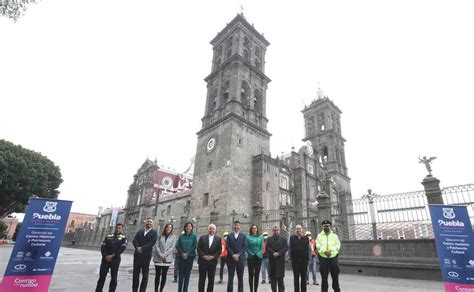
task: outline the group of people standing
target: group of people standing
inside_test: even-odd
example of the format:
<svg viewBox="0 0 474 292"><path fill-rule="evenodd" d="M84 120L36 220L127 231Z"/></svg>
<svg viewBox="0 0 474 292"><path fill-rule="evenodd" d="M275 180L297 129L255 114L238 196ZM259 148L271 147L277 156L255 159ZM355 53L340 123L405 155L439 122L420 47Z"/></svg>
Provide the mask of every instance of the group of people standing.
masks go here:
<svg viewBox="0 0 474 292"><path fill-rule="evenodd" d="M280 227L276 224L272 229L272 236L268 237L268 233L261 234L257 225L251 224L248 234L241 232L241 225L239 221L233 221L232 232L224 232L222 240L216 233L216 227L213 223L208 226L208 233L197 238L191 222L186 223L182 232L177 236L173 234L173 227L171 223L166 224L159 236L153 228L153 219L147 218L144 229L138 231L133 240L134 251L132 292L146 292L150 262L153 258L155 269L155 292L164 291L169 267L173 265L178 272L178 292L187 292L194 260L197 256L199 271L198 292L204 292L207 279L207 292L214 291L215 276L219 257L221 261L218 284L223 283L223 270L226 265L228 270L227 292L232 292L234 287L234 278L236 274L238 292L243 292L244 288L243 276L246 264L248 269L248 277L250 292L257 292L260 281L259 277L262 272L262 283L266 283L267 271L272 292L284 291L285 257L288 252L294 277L294 291L301 292L307 291L309 271L312 271L313 285L318 285L316 277L316 258L319 258L321 278L321 291L328 292L328 274L332 276L332 287L335 292L340 292L338 277L339 273L338 256L340 241L331 228L331 222L327 220L322 221L323 230L314 241L310 232L303 233L302 225L296 225L296 233L287 239L280 235ZM96 291L102 291L107 273L111 269L111 281L108 291L115 291L117 283L117 274L120 263L120 255L127 246L126 236L122 235L123 224L117 224L114 234L108 235L102 244L101 250L103 255ZM140 273L142 277L140 284Z"/></svg>

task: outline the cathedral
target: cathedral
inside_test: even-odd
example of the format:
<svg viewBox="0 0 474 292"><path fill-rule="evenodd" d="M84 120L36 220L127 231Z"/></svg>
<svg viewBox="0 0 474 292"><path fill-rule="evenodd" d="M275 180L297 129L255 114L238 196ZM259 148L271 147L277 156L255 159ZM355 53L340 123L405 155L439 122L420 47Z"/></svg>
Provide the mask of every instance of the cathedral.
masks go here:
<svg viewBox="0 0 474 292"><path fill-rule="evenodd" d="M267 88L271 80L265 73L265 55L270 42L250 24L242 14L238 15L212 39L213 59L210 74L205 78L207 93L201 128L197 132L197 141L194 164L181 174L158 166L156 161L146 160L137 172L129 189L123 216L126 231L130 234L142 226L141 222L147 217L154 217L158 228L162 228L166 222L173 222L177 229L188 221L193 222L198 233L204 232L211 221L222 231L230 229L232 220L240 220L244 226L254 222L267 231L277 223L285 230L290 231L297 223L314 232L318 230L320 217L318 205L320 196L328 198L330 211L325 219L331 219L336 227L350 226L352 219L345 214L350 213L351 192L345 157L344 142L341 132L340 109L319 89L316 99L302 109L304 118L305 136L301 137L305 144L299 149L291 149L288 154L272 157L270 150L270 133L267 128Z"/></svg>

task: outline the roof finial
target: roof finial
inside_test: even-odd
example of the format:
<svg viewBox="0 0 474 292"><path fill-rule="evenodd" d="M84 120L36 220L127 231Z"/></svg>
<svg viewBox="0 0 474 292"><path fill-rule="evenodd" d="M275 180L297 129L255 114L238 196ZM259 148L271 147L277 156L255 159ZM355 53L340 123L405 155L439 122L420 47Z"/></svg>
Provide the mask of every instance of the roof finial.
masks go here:
<svg viewBox="0 0 474 292"><path fill-rule="evenodd" d="M320 83L318 80L318 90L317 92L318 98L324 98L324 92L321 90Z"/></svg>
<svg viewBox="0 0 474 292"><path fill-rule="evenodd" d="M240 4L241 12L242 17L244 13L244 8L242 4Z"/></svg>

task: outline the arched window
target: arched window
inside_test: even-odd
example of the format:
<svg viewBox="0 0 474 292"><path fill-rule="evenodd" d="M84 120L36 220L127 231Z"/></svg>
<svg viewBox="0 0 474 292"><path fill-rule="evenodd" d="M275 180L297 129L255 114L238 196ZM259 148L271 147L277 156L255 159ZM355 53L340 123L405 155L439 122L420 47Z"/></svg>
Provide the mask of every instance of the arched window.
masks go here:
<svg viewBox="0 0 474 292"><path fill-rule="evenodd" d="M258 67L256 68L261 69L261 61L257 58L255 58L254 63L255 63L255 67Z"/></svg>
<svg viewBox="0 0 474 292"><path fill-rule="evenodd" d="M223 86L222 89L222 104L226 104L229 99L230 89L230 83L228 79L227 81L225 81Z"/></svg>
<svg viewBox="0 0 474 292"><path fill-rule="evenodd" d="M326 146L324 146L322 150L322 163L326 163L328 160L328 147Z"/></svg>
<svg viewBox="0 0 474 292"><path fill-rule="evenodd" d="M233 38L231 35L227 40L226 43L226 58L229 58L232 54Z"/></svg>
<svg viewBox="0 0 474 292"><path fill-rule="evenodd" d="M248 38L246 37L244 37L244 47L250 50L250 42Z"/></svg>
<svg viewBox="0 0 474 292"><path fill-rule="evenodd" d="M240 92L240 96L242 104L246 107L249 107L250 105L250 88L247 82L248 81L242 81L241 86Z"/></svg>
<svg viewBox="0 0 474 292"><path fill-rule="evenodd" d="M256 89L255 91L254 89L253 103L253 107L256 112L261 113L262 111L262 94L260 90Z"/></svg>
<svg viewBox="0 0 474 292"><path fill-rule="evenodd" d="M243 57L246 62L249 62L250 60L250 58L248 50L244 49L243 52Z"/></svg>
<svg viewBox="0 0 474 292"><path fill-rule="evenodd" d="M257 46L256 45L254 49L255 55L256 57L261 58L261 49Z"/></svg>
<svg viewBox="0 0 474 292"><path fill-rule="evenodd" d="M212 112L213 110L217 108L217 89L214 89L211 93L209 99L208 112Z"/></svg>
<svg viewBox="0 0 474 292"><path fill-rule="evenodd" d="M227 49L231 47L232 47L233 40L233 36L231 36L227 39L226 43L226 47Z"/></svg>

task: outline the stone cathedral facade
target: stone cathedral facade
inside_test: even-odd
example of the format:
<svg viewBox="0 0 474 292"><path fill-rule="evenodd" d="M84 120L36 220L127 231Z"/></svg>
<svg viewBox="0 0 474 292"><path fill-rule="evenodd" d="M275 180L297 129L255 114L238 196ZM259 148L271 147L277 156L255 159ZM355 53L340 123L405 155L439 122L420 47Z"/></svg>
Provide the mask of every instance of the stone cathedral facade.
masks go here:
<svg viewBox="0 0 474 292"><path fill-rule="evenodd" d="M271 80L265 73L265 57L269 41L260 33L240 13L212 40L213 58L211 72L205 79L207 86L207 94L201 128L197 133L197 142L193 175L186 173L187 181L191 182L183 189L178 189L162 197L158 186L168 183L157 178L158 165L147 160L138 171L128 193L127 204L124 209L125 228L132 233L141 226L140 222L149 216L156 216L159 227L166 222L174 222L178 227L191 220L204 229L210 221L229 230L232 219L238 219L243 222L260 224L265 229L270 229L273 224L280 224L284 228L293 228L297 222L316 232L318 224L318 198L322 193L330 197L331 217L335 225L346 226L352 222L346 215L350 210L351 192L345 157L344 142L341 131L340 109L319 90L317 98L303 109L305 136L301 138L306 144L299 149L291 149L288 154L272 157L270 150L270 134L267 128L268 119L266 111L268 102L272 102L271 97L267 97L267 87Z"/></svg>

